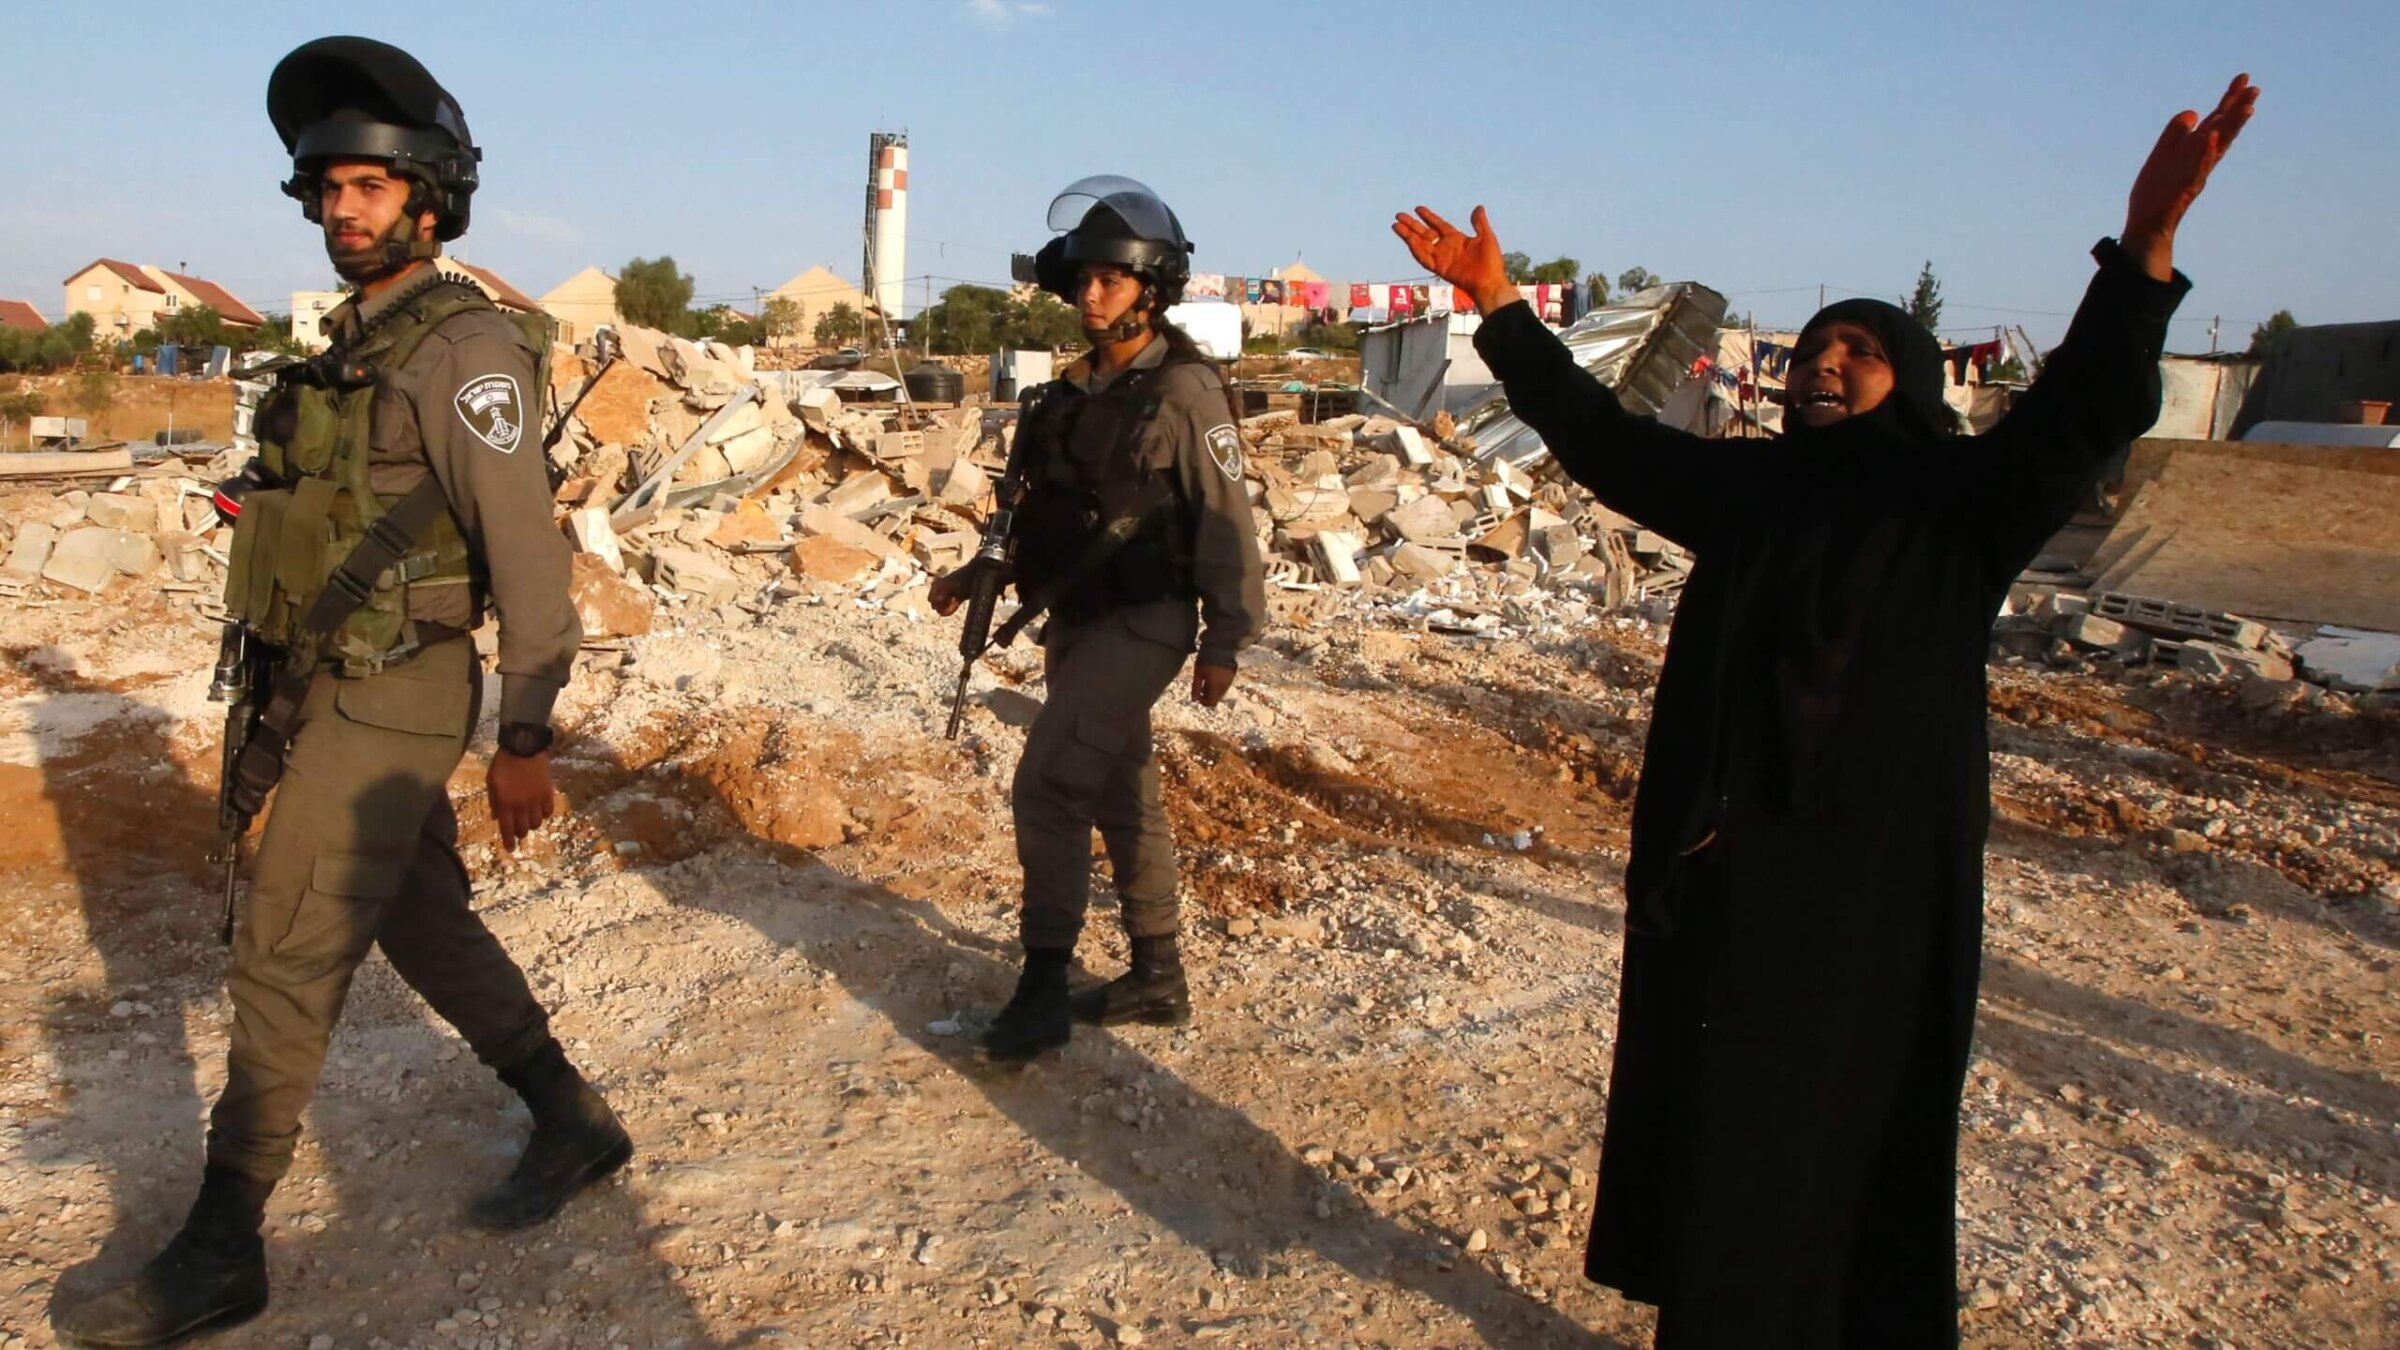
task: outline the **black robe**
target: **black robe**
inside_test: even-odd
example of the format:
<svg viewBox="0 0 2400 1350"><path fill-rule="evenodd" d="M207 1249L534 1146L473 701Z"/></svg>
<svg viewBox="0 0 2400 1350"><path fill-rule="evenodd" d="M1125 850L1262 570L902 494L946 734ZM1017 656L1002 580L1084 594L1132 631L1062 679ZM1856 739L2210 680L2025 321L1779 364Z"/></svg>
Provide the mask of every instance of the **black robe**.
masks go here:
<svg viewBox="0 0 2400 1350"><path fill-rule="evenodd" d="M1521 304L1488 316L1475 343L1521 417L1569 473L1606 505L1691 549L1697 558L1671 631L1633 813L1623 984L1587 1277L1661 1308L1662 1346L1930 1346L1956 1343L1955 1170L1958 1110L1976 1003L1989 794L1985 664L1990 624L2012 580L2071 513L2094 468L2156 420L2164 328L2189 281L2157 282L2105 240L2096 274L2062 344L2008 417L1983 437L1912 434L1900 420L1865 416L1781 440L1705 440L1628 413Z"/></svg>

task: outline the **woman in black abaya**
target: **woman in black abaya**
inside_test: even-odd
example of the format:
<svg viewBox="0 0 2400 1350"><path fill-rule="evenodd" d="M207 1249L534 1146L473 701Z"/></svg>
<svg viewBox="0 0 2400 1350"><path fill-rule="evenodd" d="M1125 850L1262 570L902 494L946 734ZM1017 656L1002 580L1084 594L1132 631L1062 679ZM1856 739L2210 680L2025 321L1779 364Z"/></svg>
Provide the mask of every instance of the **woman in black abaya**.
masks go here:
<svg viewBox="0 0 2400 1350"><path fill-rule="evenodd" d="M1830 305L1805 326L1787 377L1786 433L1776 441L1700 439L1626 412L1518 300L1482 207L1467 234L1422 206L1393 226L1422 266L1471 294L1486 319L1475 341L1519 417L1539 432L1561 466L1605 504L1690 548L1697 559L1672 629L1634 810L1620 1019L1586 1275L1660 1309L1661 1347L1920 1347L1956 1344L1955 1175L1957 1120L1980 969L1983 847L1989 816L1984 665L1990 622L2014 577L2070 514L2093 469L2156 420L2164 326L2190 283L2171 268L2175 228L2253 109L2257 91L2237 76L2213 112L2172 118L2134 183L2123 233L2092 250L2099 265L2065 340L2009 416L1980 438L1951 435L1937 343L1900 309L1865 299Z"/></svg>

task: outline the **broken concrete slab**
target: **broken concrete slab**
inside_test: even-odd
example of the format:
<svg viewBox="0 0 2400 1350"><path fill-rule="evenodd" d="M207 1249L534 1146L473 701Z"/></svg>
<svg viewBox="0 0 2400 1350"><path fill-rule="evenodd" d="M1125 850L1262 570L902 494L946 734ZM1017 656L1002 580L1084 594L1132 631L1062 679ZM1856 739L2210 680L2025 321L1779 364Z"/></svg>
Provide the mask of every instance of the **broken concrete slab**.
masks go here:
<svg viewBox="0 0 2400 1350"><path fill-rule="evenodd" d="M1421 467L1431 465L1434 461L1434 454L1422 433L1413 427L1403 425L1393 428L1389 434L1390 446L1406 465Z"/></svg>
<svg viewBox="0 0 2400 1350"><path fill-rule="evenodd" d="M752 546L768 546L783 543L784 531L759 502L743 499L716 518L708 531L707 542L720 549L737 550Z"/></svg>
<svg viewBox="0 0 2400 1350"><path fill-rule="evenodd" d="M2400 688L2400 634L2325 625L2318 630L2318 635L2298 645L2296 654L2302 669L2309 679L2352 693Z"/></svg>
<svg viewBox="0 0 2400 1350"><path fill-rule="evenodd" d="M589 506L570 512L567 519L568 532L580 553L587 554L599 559L612 573L621 573L624 568L624 560L617 536L610 524L607 509L597 506Z"/></svg>
<svg viewBox="0 0 2400 1350"><path fill-rule="evenodd" d="M19 525L5 563L0 565L0 574L17 581L29 582L40 576L60 536L60 531L46 523L28 522Z"/></svg>
<svg viewBox="0 0 2400 1350"><path fill-rule="evenodd" d="M1320 576L1329 583L1340 585L1355 585L1362 579L1356 560L1358 553L1364 549L1367 540L1361 535L1335 530L1324 530L1316 533L1309 540L1310 551Z"/></svg>
<svg viewBox="0 0 2400 1350"><path fill-rule="evenodd" d="M657 376L630 361L620 360L607 368L577 408L575 417L599 443L632 444L640 442L649 428L653 401L669 394L669 387Z"/></svg>
<svg viewBox="0 0 2400 1350"><path fill-rule="evenodd" d="M827 506L811 506L802 513L799 524L802 533L812 536L829 536L851 547L871 554L880 559L902 556L901 551L892 541L881 533Z"/></svg>
<svg viewBox="0 0 2400 1350"><path fill-rule="evenodd" d="M1432 580L1448 575L1457 562L1456 555L1427 547L1415 542L1402 542L1384 555L1398 574L1417 580Z"/></svg>
<svg viewBox="0 0 2400 1350"><path fill-rule="evenodd" d="M711 555L684 547L664 546L653 549L651 555L657 571L656 579L659 584L683 593L708 606L723 604L735 598L741 590L741 580L721 561Z"/></svg>
<svg viewBox="0 0 2400 1350"><path fill-rule="evenodd" d="M941 476L935 494L937 500L968 507L981 500L990 489L989 476L980 468L962 456L954 461Z"/></svg>
<svg viewBox="0 0 2400 1350"><path fill-rule="evenodd" d="M2293 663L2281 654L2270 651L2257 651L2224 643L2204 640L2192 640L2181 644L2176 657L2178 669L2202 678L2225 678L2239 676L2251 676L2271 680L2291 679L2294 674Z"/></svg>
<svg viewBox="0 0 2400 1350"><path fill-rule="evenodd" d="M148 497L128 493L98 492L92 494L85 507L86 517L90 524L103 528L149 533L159 529L159 516L156 502Z"/></svg>
<svg viewBox="0 0 2400 1350"><path fill-rule="evenodd" d="M153 566L156 560L155 548L146 537L88 524L67 532L57 540L40 574L43 579L97 595L120 574L119 558L134 539L151 550Z"/></svg>
<svg viewBox="0 0 2400 1350"><path fill-rule="evenodd" d="M846 516L857 516L892 497L890 480L881 472L867 471L852 474L826 492L819 500L822 505Z"/></svg>
<svg viewBox="0 0 2400 1350"><path fill-rule="evenodd" d="M1421 542L1427 539L1453 536L1457 530L1457 521L1448 502L1436 495L1427 494L1402 504L1385 515L1382 522L1408 542Z"/></svg>

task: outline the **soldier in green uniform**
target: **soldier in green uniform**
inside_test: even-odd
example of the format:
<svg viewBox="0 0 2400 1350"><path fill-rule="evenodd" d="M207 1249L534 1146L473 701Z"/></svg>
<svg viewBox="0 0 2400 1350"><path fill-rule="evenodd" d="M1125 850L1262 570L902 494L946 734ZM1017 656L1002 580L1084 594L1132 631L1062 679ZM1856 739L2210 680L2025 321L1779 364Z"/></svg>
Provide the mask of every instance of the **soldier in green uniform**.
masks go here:
<svg viewBox="0 0 2400 1350"><path fill-rule="evenodd" d="M521 971L474 912L446 786L477 721L482 672L469 634L491 609L499 613L500 737L486 783L503 844L510 848L553 813L549 721L581 636L568 596L570 549L553 523L541 438L547 324L515 321L437 265L440 243L464 232L479 159L457 102L406 52L361 37L308 42L283 59L269 81L268 111L295 164L288 184L354 295L328 319L330 351L288 371L257 419L261 451L236 526L227 607L283 658L282 776L263 833L228 985L234 1012L227 1083L211 1114L201 1192L180 1232L127 1283L54 1316L58 1331L80 1345L155 1346L255 1315L268 1300L261 1222L268 1195L286 1171L354 970L374 946L528 1105L534 1130L512 1174L468 1206L473 1223L500 1231L544 1222L577 1190L623 1166L633 1146L615 1115L566 1059ZM397 558L361 579L342 566L353 558Z"/></svg>
<svg viewBox="0 0 2400 1350"><path fill-rule="evenodd" d="M1060 232L1035 258L1035 280L1078 308L1091 353L1029 399L1018 430L1017 501L1008 574L1024 604L1044 612L1048 700L1030 730L1010 794L1024 883L1020 935L1025 955L1021 980L982 1043L992 1059L1021 1062L1070 1040L1072 1022L1181 1024L1189 1019L1189 996L1178 947L1177 868L1152 748L1150 711L1196 648L1192 697L1206 707L1221 701L1235 678L1237 653L1257 637L1264 619L1263 566L1242 473L1241 441L1224 381L1188 336L1164 318L1187 284L1191 247L1172 211L1142 184L1104 175L1074 183L1051 204L1049 227ZM1112 982L1071 995L1066 977L1088 904L1093 829L1098 828L1109 858L1132 951L1132 970ZM973 586L973 564L938 581L932 599L947 614Z"/></svg>

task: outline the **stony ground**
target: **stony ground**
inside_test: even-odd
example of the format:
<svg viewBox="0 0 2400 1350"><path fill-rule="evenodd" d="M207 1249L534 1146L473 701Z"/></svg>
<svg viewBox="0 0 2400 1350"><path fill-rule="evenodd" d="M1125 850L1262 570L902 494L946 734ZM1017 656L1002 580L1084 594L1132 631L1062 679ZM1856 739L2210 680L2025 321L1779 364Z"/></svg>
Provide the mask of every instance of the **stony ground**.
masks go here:
<svg viewBox="0 0 2400 1350"><path fill-rule="evenodd" d="M1151 1345L1644 1346L1648 1316L1577 1277L1611 1045L1627 810L1660 630L1623 618L1517 622L1483 638L1350 617L1282 631L1216 712L1176 702L1160 733L1188 873L1199 1018L1190 1029L1081 1033L1067 1053L1015 1075L979 1067L965 1047L1010 986L1014 880L1004 787L1039 680L1024 652L996 659L962 742L940 740L954 631L840 603L673 617L654 635L587 656L568 701L559 777L573 812L513 860L497 853L472 761L456 781L487 913L641 1142L628 1174L531 1238L491 1238L458 1221L467 1194L506 1171L524 1115L379 961L359 977L292 1177L271 1206L274 1307L225 1343L270 1346ZM1971 1346L2368 1346L2400 1343L2400 1005L2397 1001L2400 717L2343 703L2250 707L2232 690L1999 670L1984 1017L1965 1107L1960 1295ZM226 1015L208 848L216 719L201 695L214 635L191 615L139 597L17 605L0 624L0 1164L0 1346L49 1345L48 1305L128 1271L171 1230L195 1183L203 1111L222 1080ZM1084 958L1101 975L1123 960L1103 897Z"/></svg>

